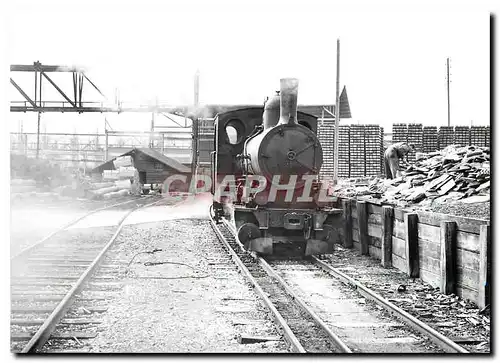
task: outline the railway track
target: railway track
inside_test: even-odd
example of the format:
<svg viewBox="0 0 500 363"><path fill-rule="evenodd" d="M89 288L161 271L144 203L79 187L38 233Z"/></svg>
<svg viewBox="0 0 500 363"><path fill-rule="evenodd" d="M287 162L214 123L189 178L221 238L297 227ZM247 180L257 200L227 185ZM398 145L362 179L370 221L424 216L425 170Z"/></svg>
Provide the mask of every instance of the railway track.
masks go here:
<svg viewBox="0 0 500 363"><path fill-rule="evenodd" d="M113 281L118 272L118 265L102 263L103 258L119 234L127 217L136 210L160 202L150 197L126 201L94 210L71 222L11 257L11 351L17 353L35 353L53 345L55 341L71 341L80 344L81 340L95 337L99 320L95 317L106 311L106 300L113 298L113 291L120 287ZM87 227L85 221L111 218L113 227Z"/></svg>
<svg viewBox="0 0 500 363"><path fill-rule="evenodd" d="M275 321L289 344L292 352L307 353L467 353L467 351L426 324L398 308L365 286L332 267L317 257L306 260L267 260L252 253L246 252L235 236L235 230L225 221L219 224L212 219L211 224L219 239L232 256L234 261L253 286L273 315Z"/></svg>

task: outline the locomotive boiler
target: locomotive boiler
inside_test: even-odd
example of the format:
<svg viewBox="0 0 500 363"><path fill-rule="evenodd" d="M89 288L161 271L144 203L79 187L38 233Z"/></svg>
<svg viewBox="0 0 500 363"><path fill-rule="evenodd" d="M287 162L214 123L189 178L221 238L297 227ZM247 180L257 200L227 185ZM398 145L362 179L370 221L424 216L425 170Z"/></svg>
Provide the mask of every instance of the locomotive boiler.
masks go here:
<svg viewBox="0 0 500 363"><path fill-rule="evenodd" d="M332 202L326 195L326 191L317 177L323 161L323 152L317 136L317 117L298 111L298 80L291 78L280 79L280 93L267 99L263 107L251 107L234 110L217 115L215 122L215 150L212 157L213 209L217 218L227 218L236 226L239 241L248 249L263 254L278 254L289 250L294 254L305 255L331 253L337 237L332 225L342 211L332 207Z"/></svg>

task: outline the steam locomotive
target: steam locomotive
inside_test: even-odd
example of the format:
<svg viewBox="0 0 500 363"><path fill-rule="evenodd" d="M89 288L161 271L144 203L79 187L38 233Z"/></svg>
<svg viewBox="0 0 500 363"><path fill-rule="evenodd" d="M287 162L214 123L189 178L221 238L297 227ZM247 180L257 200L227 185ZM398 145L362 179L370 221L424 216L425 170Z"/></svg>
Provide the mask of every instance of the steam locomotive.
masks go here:
<svg viewBox="0 0 500 363"><path fill-rule="evenodd" d="M246 249L267 255L290 251L295 254L306 255L332 253L336 237L332 224L342 211L334 208L318 178L318 174L323 162L323 152L317 136L318 125L316 116L297 111L298 80L293 78L281 79L280 92L266 100L264 107L248 107L217 114L215 121L215 143L211 161L213 203L212 207L216 219L226 218L235 224L238 238Z"/></svg>

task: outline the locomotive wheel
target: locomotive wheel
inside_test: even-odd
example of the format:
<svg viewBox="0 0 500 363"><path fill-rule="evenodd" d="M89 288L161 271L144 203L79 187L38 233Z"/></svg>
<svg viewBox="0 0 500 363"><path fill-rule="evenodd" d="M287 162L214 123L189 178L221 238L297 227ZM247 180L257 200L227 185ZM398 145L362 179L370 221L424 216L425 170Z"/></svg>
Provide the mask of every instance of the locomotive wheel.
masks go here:
<svg viewBox="0 0 500 363"><path fill-rule="evenodd" d="M256 225L252 223L246 223L239 227L238 232L238 238L240 242L244 245L245 249L249 249L250 241L253 239L261 237L261 233L257 225Z"/></svg>

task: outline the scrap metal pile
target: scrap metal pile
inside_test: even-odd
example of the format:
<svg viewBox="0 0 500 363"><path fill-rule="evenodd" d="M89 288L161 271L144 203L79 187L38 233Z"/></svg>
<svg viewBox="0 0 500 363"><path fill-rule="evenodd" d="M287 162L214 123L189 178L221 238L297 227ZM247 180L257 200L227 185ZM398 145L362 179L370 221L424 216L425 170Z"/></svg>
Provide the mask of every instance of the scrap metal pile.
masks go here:
<svg viewBox="0 0 500 363"><path fill-rule="evenodd" d="M340 197L357 197L364 200L372 200L377 203L391 204L402 207L415 206L425 209L445 203L455 202L466 203L484 203L490 201L490 147L479 147L471 146L463 147L451 145L440 151L429 153L417 153L417 160L401 172L401 176L392 180L380 178L376 178L361 180L343 180L331 190L331 194Z"/></svg>

